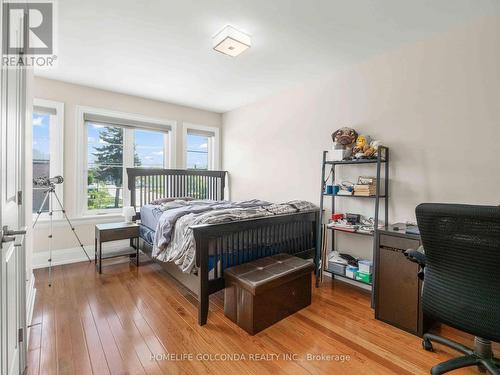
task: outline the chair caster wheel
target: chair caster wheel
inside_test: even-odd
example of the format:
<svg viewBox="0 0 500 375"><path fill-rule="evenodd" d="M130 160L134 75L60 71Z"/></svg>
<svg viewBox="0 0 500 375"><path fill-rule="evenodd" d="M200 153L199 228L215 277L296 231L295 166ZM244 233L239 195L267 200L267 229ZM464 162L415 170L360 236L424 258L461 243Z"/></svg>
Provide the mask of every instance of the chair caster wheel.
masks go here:
<svg viewBox="0 0 500 375"><path fill-rule="evenodd" d="M423 341L422 339L422 346L424 350L431 352L433 351L433 347L431 341L429 340L424 339Z"/></svg>

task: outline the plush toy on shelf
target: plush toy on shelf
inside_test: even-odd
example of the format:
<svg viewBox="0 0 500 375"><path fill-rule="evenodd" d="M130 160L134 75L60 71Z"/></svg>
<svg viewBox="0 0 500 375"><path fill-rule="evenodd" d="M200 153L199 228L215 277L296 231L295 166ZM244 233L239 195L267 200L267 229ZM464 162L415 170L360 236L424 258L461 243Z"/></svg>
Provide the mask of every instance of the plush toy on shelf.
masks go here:
<svg viewBox="0 0 500 375"><path fill-rule="evenodd" d="M354 129L347 127L343 127L335 131L332 135L332 139L334 143L340 145L344 148L352 148L354 145L358 136L358 133Z"/></svg>
<svg viewBox="0 0 500 375"><path fill-rule="evenodd" d="M376 158L379 148L382 145L380 140L372 140L369 135L358 134L356 130L348 127L342 127L334 132L332 135L333 144L331 156L331 160L338 161L349 159L365 159Z"/></svg>
<svg viewBox="0 0 500 375"><path fill-rule="evenodd" d="M348 127L343 127L332 133L333 146L332 151L333 156L333 160L343 160L348 158L351 156L353 147L359 134L353 129Z"/></svg>
<svg viewBox="0 0 500 375"><path fill-rule="evenodd" d="M369 136L365 135L359 135L357 138L355 147L353 149L352 153L354 158L361 158L366 157L365 153L370 147L371 138Z"/></svg>
<svg viewBox="0 0 500 375"><path fill-rule="evenodd" d="M378 152L379 148L382 144L381 145L381 141L377 140L373 140L375 141L371 141L368 149L364 152L364 156L368 158L372 158L376 156Z"/></svg>

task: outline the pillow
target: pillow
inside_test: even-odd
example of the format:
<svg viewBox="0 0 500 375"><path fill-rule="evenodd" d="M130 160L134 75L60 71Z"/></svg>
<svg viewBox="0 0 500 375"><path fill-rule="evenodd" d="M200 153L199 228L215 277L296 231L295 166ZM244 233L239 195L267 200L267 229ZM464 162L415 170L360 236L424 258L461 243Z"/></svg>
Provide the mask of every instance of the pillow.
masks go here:
<svg viewBox="0 0 500 375"><path fill-rule="evenodd" d="M290 205L300 211L303 211L317 209L318 207L312 203L307 201L299 200L292 200L285 203L289 205Z"/></svg>
<svg viewBox="0 0 500 375"><path fill-rule="evenodd" d="M189 203L189 201L181 200L174 200L176 201L171 201L163 203L160 206L162 210L167 210L175 208L183 207L188 205Z"/></svg>
<svg viewBox="0 0 500 375"><path fill-rule="evenodd" d="M171 202L177 200L179 200L190 201L194 199L191 197L164 197L166 198L162 198L154 200L149 204L154 205L162 205L160 204Z"/></svg>

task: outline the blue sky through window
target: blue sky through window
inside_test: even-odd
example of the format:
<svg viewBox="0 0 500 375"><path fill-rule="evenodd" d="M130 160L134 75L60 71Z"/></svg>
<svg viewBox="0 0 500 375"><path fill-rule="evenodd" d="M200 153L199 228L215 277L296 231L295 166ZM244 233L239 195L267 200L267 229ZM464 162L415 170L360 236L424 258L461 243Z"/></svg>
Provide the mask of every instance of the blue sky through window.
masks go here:
<svg viewBox="0 0 500 375"><path fill-rule="evenodd" d="M32 115L32 151L33 153L32 158L33 178L44 177L50 177L51 172L50 169L50 115L45 113L39 113L34 111ZM43 191L35 189L33 189L33 213L36 213L39 209L43 201L44 195ZM44 212L48 211L48 202L46 202L45 206L40 209Z"/></svg>
<svg viewBox="0 0 500 375"><path fill-rule="evenodd" d="M205 136L196 135L192 134L187 134L187 161L186 166L190 169L208 169L208 143L209 139Z"/></svg>
<svg viewBox="0 0 500 375"><path fill-rule="evenodd" d="M33 112L33 154L33 160L50 160L50 115L48 114Z"/></svg>
<svg viewBox="0 0 500 375"><path fill-rule="evenodd" d="M162 168L164 165L164 133L154 131L139 129L134 129L134 143L135 151L141 163L141 166ZM89 123L87 128L88 150L88 163L92 165L95 161L95 156L92 154L95 153L95 148L103 145L105 143L100 138L100 134L104 131L106 126L101 124Z"/></svg>
<svg viewBox="0 0 500 375"><path fill-rule="evenodd" d="M140 129L134 129L134 141L135 151L140 161L140 165L144 167L150 167L163 168L164 164L164 134L165 133Z"/></svg>

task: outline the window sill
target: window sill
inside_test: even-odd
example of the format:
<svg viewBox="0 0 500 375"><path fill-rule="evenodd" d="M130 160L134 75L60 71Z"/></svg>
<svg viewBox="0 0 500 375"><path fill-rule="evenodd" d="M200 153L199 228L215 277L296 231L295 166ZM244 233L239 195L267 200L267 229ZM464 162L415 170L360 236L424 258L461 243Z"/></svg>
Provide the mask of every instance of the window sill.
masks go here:
<svg viewBox="0 0 500 375"><path fill-rule="evenodd" d="M108 214L102 214L94 215L96 214L84 215L74 218L70 218L71 223L76 226L83 225L92 224L96 224L112 222L120 222L125 220L123 215L116 213ZM50 224L49 218L40 218L36 224L35 228L48 228ZM54 218L52 222L54 227L66 226L68 225L66 219L62 218Z"/></svg>

